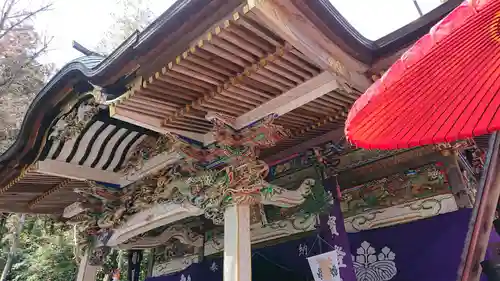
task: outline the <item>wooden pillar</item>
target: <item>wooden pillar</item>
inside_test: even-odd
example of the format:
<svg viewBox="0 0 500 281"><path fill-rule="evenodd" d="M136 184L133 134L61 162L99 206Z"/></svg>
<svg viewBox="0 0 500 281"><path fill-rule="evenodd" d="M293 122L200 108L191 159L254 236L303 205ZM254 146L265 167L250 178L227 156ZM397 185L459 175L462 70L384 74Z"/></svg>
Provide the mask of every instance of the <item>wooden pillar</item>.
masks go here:
<svg viewBox="0 0 500 281"><path fill-rule="evenodd" d="M460 267L459 281L479 281L482 270L480 263L484 259L489 240L497 204L500 194L500 133L496 132L491 135L489 145L488 154L483 174L476 197L466 240L462 256L462 263Z"/></svg>
<svg viewBox="0 0 500 281"><path fill-rule="evenodd" d="M224 274L223 281L251 281L251 247L250 224L250 206L246 204L237 204L229 206L225 211L224 216Z"/></svg>
<svg viewBox="0 0 500 281"><path fill-rule="evenodd" d="M469 191L467 190L467 186L464 182L464 178L460 170L458 162L458 156L456 152L442 158L446 168L446 173L448 177L448 181L458 206L461 208L473 208L471 200L469 196Z"/></svg>
<svg viewBox="0 0 500 281"><path fill-rule="evenodd" d="M99 266L93 266L89 264L90 254L88 250L82 258L80 262L78 273L76 281L96 281L97 276L97 272L99 268Z"/></svg>

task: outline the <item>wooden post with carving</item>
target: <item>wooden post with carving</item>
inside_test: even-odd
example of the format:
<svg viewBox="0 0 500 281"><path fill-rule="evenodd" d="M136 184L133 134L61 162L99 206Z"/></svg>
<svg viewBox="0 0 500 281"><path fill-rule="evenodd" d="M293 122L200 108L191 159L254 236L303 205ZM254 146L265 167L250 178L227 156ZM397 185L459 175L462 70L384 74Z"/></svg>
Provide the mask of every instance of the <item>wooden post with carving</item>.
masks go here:
<svg viewBox="0 0 500 281"><path fill-rule="evenodd" d="M88 250L87 251L81 260L80 263L79 267L76 281L96 281L97 276L97 272L99 268L99 266L93 266L89 264L91 252L92 251Z"/></svg>

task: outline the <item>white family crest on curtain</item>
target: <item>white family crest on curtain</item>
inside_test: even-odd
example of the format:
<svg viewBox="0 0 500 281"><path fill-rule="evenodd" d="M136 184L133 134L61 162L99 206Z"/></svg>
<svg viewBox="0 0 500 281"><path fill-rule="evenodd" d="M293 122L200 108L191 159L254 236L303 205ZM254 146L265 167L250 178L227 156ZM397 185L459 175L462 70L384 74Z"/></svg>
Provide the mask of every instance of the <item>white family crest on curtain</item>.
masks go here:
<svg viewBox="0 0 500 281"><path fill-rule="evenodd" d="M337 255L337 251L334 250L329 252L307 258L315 281L341 281L338 260Z"/></svg>
<svg viewBox="0 0 500 281"><path fill-rule="evenodd" d="M191 276L189 275L187 275L187 277L183 274L182 273L180 280L181 281L191 281Z"/></svg>
<svg viewBox="0 0 500 281"><path fill-rule="evenodd" d="M357 254L353 259L353 265L357 281L388 281L393 279L397 273L396 263L394 262L396 255L388 247L384 247L378 255L376 251L369 242L365 241L361 243L361 247L357 249Z"/></svg>

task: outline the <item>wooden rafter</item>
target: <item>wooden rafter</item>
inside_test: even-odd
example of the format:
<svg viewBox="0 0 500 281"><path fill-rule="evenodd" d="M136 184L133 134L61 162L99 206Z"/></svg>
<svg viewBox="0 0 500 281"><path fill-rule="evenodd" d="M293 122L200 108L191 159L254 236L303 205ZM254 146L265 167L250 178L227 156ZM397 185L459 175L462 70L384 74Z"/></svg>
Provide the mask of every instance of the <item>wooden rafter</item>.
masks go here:
<svg viewBox="0 0 500 281"><path fill-rule="evenodd" d="M22 180L32 169L32 167L31 166L27 166L21 170L21 172L17 177L12 180L6 185L4 187L0 188L0 195L4 194L6 192L12 187Z"/></svg>
<svg viewBox="0 0 500 281"><path fill-rule="evenodd" d="M351 83L360 91L366 90L371 84L369 80L361 74L367 70L367 66L360 63L340 49L334 42L332 42L323 34L308 20L306 16L287 0L248 0L245 12L247 16L257 21L263 22L275 32L295 47L299 51L322 68L326 70L330 70L342 77L345 82Z"/></svg>
<svg viewBox="0 0 500 281"><path fill-rule="evenodd" d="M200 107L218 97L229 97L234 95L230 92L227 91L232 88L241 83L241 82L245 77L250 77L254 74L257 74L261 69L265 69L269 62L274 62L279 57L283 57L285 53L290 51L291 46L287 45L285 46L277 46L275 52L266 54L265 56L261 58L255 63L245 68L243 72L231 77L224 83L217 86L217 90L204 95L204 96L194 101L189 105L176 111L173 115L167 118L164 125L167 125L177 118L189 113L191 108L200 109ZM208 43L214 38L210 32L207 38ZM221 34L220 28L218 26L215 33L217 35ZM172 70L174 67L173 63L169 63L168 69ZM199 41L198 47L203 47L203 41ZM191 48L191 53L197 52L195 47ZM176 61L177 66L181 60L179 56ZM182 58L187 58L188 54L185 52ZM165 68L162 69L162 73L166 72ZM229 20L225 25L229 26Z"/></svg>
<svg viewBox="0 0 500 281"><path fill-rule="evenodd" d="M37 197L28 203L28 208L31 209L32 209L44 199L54 193L64 188L70 184L73 180L74 179L66 179L64 180L52 188L48 190L41 195Z"/></svg>

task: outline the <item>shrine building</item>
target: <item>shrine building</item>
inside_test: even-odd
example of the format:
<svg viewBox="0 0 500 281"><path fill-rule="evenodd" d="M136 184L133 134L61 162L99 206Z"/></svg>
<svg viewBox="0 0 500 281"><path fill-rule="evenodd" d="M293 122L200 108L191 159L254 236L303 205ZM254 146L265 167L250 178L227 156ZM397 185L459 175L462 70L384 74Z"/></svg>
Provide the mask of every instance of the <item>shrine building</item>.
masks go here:
<svg viewBox="0 0 500 281"><path fill-rule="evenodd" d="M488 136L451 143L395 150L362 150L348 143L344 135L344 124L349 110L358 97L410 46L462 2L455 0L441 1L416 9L411 0L407 1L415 16L379 38L367 38L333 0L178 0L146 29L132 35L107 57L77 46L84 56L68 63L52 77L30 105L15 143L0 157L0 211L50 215L58 221L76 226L81 260L77 281L95 281L106 256L112 249L129 250L128 272L121 272L131 281L139 281L139 272L146 253L150 256L146 281L246 281L283 280L406 281L410 280L445 281L459 280L469 223L488 148ZM327 253L336 257L333 267L314 257Z"/></svg>

